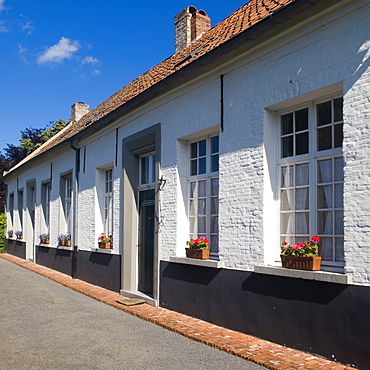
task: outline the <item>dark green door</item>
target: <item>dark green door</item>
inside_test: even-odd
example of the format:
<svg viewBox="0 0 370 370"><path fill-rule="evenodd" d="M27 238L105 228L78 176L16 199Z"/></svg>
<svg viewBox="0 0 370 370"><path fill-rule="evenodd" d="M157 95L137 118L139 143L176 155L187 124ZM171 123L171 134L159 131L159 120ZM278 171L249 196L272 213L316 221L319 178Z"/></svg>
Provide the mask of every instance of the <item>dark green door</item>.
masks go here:
<svg viewBox="0 0 370 370"><path fill-rule="evenodd" d="M139 236L138 259L138 290L146 293L153 294L153 268L154 236L155 214L155 192L153 188L149 190L141 191L139 193Z"/></svg>

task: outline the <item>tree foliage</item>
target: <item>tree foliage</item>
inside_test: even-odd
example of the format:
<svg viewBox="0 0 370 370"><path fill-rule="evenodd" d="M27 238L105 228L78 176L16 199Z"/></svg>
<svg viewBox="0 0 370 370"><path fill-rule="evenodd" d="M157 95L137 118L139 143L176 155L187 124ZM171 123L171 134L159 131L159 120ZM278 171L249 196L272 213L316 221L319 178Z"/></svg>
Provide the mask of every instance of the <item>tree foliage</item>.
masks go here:
<svg viewBox="0 0 370 370"><path fill-rule="evenodd" d="M1 213L0 216L0 253L4 251L2 249L4 246L5 231L6 227L6 215L3 213Z"/></svg>
<svg viewBox="0 0 370 370"><path fill-rule="evenodd" d="M52 122L44 128L35 128L29 127L22 131L21 130L20 145L18 146L11 144L7 144L7 147L3 149L3 154L0 150L0 213L4 213L5 188L5 184L3 178L3 172L7 171L18 163L48 140L69 124L70 120L67 121L59 120Z"/></svg>

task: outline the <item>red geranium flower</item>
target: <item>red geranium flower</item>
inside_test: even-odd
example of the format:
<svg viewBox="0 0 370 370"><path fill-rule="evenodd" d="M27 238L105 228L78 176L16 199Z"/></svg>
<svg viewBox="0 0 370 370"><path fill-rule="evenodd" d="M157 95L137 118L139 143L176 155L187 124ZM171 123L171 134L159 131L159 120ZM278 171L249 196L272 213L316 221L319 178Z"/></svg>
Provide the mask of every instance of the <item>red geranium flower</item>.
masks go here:
<svg viewBox="0 0 370 370"><path fill-rule="evenodd" d="M311 239L316 242L318 242L316 243L320 242L320 237L318 236L313 236Z"/></svg>

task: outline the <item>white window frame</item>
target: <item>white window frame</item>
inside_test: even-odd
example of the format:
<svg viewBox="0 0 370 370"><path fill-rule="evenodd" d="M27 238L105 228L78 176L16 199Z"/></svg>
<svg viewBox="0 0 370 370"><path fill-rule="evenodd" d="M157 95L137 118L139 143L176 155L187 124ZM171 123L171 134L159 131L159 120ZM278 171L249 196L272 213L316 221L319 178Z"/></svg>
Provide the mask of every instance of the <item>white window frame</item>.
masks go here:
<svg viewBox="0 0 370 370"><path fill-rule="evenodd" d="M156 156L155 152L151 152L139 157L139 183L138 190L146 189L155 187L156 179ZM143 166L145 169L145 177L143 174Z"/></svg>
<svg viewBox="0 0 370 370"><path fill-rule="evenodd" d="M62 209L59 228L61 233L65 233L72 234L72 225L73 203L73 180L72 171L71 171L61 175L60 195L61 207Z"/></svg>
<svg viewBox="0 0 370 370"><path fill-rule="evenodd" d="M302 104L279 111L278 120L279 139L277 161L278 166L277 170L279 209L279 224L280 246L282 241L280 224L281 220L281 211L280 207L281 201L282 167L290 165L296 165L305 163L309 163L309 205L308 209L309 215L309 227L308 234L310 238L315 234L325 238L325 235L319 233L317 226L317 216L318 212L317 203L318 174L318 162L322 160L334 158L343 158L343 154L342 147L329 149L320 151L317 150L317 142L316 109L317 105L324 102L342 97L342 94L335 94L311 101L305 104ZM308 109L309 153L305 154L282 158L282 153L281 136L282 138L280 117L285 114L297 111L307 107ZM333 245L333 261L323 260L323 265L333 268L333 272L337 268L341 269L345 263L344 261L335 261L335 245ZM335 230L333 230L332 238L335 239ZM299 241L299 235L296 235L297 241ZM338 235L338 237L344 238L344 235ZM289 243L293 240L287 240ZM337 183L344 183L342 181Z"/></svg>
<svg viewBox="0 0 370 370"><path fill-rule="evenodd" d="M51 195L51 183L49 182L45 182L43 183L42 184L42 201L43 221L43 232L48 233L50 232L50 215Z"/></svg>
<svg viewBox="0 0 370 370"><path fill-rule="evenodd" d="M218 132L213 134L197 138L188 142L188 200L187 204L188 208L189 232L189 239L205 236L210 241L211 257L217 258L219 249L218 245L219 235L218 226L219 210L218 206L219 192L219 173L218 169L219 157L219 136ZM205 219L205 231L199 231L198 227L199 215L198 208L200 200L205 202L206 205L205 212L206 213L200 216ZM198 143L196 144L199 149L199 143L205 140L206 142L206 153L200 156L198 151L197 156L192 158L191 151L192 144ZM217 137L218 137L218 151L211 154L211 139ZM199 160L205 158L206 172L199 174ZM217 156L217 171L211 171L211 159L213 156ZM205 195L198 196L199 184L205 181ZM192 160L197 162L197 174L192 174L191 164ZM212 182L217 181L217 193L212 194ZM215 225L214 225L216 232L211 230L212 217L215 221ZM215 212L211 213L211 209L212 199ZM190 230L193 224L194 229ZM211 242L216 240L216 244ZM192 186L194 183L194 189Z"/></svg>
<svg viewBox="0 0 370 370"><path fill-rule="evenodd" d="M109 168L104 171L104 212L103 217L104 231L105 235L109 236L113 234L113 168Z"/></svg>

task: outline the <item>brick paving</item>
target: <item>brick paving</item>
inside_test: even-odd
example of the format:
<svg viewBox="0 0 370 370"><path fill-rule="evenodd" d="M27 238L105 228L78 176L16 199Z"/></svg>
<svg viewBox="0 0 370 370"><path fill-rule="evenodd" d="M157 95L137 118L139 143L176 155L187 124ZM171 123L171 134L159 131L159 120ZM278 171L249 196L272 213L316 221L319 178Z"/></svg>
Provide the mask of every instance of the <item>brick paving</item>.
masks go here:
<svg viewBox="0 0 370 370"><path fill-rule="evenodd" d="M9 254L0 254L0 257L29 270L44 276L76 291L145 320L149 321L190 338L264 366L270 369L288 370L295 369L339 369L353 369L353 367L346 366L314 355L289 348L264 340L245 334L214 325L204 321L162 308L144 304L133 306L127 306L117 303L117 300L124 298L119 294L74 278L59 272L31 262L23 263L26 261Z"/></svg>

